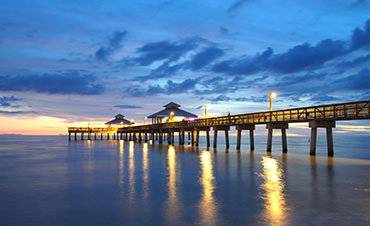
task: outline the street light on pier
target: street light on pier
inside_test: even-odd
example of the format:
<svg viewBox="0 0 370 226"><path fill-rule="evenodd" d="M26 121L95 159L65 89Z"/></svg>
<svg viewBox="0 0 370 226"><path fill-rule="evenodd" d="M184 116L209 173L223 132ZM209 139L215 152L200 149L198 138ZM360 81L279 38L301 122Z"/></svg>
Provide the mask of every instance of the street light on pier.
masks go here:
<svg viewBox="0 0 370 226"><path fill-rule="evenodd" d="M205 109L204 117L207 118L207 105L204 105L204 111Z"/></svg>
<svg viewBox="0 0 370 226"><path fill-rule="evenodd" d="M146 122L147 117L144 117L144 124L145 126Z"/></svg>
<svg viewBox="0 0 370 226"><path fill-rule="evenodd" d="M272 100L274 97L275 99L277 95L276 92L270 92L269 95L270 107L270 111L272 111Z"/></svg>

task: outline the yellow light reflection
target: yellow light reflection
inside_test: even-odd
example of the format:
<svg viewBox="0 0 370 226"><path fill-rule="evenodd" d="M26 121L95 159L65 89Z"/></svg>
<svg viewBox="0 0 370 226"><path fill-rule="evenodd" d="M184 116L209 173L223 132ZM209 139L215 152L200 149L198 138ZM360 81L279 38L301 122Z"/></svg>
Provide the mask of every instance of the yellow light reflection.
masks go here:
<svg viewBox="0 0 370 226"><path fill-rule="evenodd" d="M134 202L133 201L135 197L135 174L134 176L135 170L134 153L134 142L132 141L130 141L129 150L129 198L130 202Z"/></svg>
<svg viewBox="0 0 370 226"><path fill-rule="evenodd" d="M149 178L148 171L149 170L148 165L148 145L149 144L145 143L143 145L143 194L144 198L147 198L149 194L148 182Z"/></svg>
<svg viewBox="0 0 370 226"><path fill-rule="evenodd" d="M122 190L124 182L124 141L122 140L120 140L120 147L119 151L120 153L119 170L119 182L121 189Z"/></svg>
<svg viewBox="0 0 370 226"><path fill-rule="evenodd" d="M263 216L269 223L269 225L286 225L287 213L288 209L286 206L286 201L284 192L285 186L284 182L282 180L282 171L279 167L277 160L271 157L262 157L263 174L261 176L264 180L264 182L261 186L262 190L264 190L264 194L262 196L265 202L265 210Z"/></svg>
<svg viewBox="0 0 370 226"><path fill-rule="evenodd" d="M201 170L201 175L200 182L202 186L203 192L201 201L200 206L201 224L210 225L217 225L217 205L213 194L215 189L212 160L210 152L206 151L203 151L200 156Z"/></svg>
<svg viewBox="0 0 370 226"><path fill-rule="evenodd" d="M167 219L169 222L169 224L175 224L178 222L180 211L179 202L177 192L176 179L176 151L173 146L169 146L167 160L168 158L168 175L169 173L168 182L168 203L166 215L167 215Z"/></svg>

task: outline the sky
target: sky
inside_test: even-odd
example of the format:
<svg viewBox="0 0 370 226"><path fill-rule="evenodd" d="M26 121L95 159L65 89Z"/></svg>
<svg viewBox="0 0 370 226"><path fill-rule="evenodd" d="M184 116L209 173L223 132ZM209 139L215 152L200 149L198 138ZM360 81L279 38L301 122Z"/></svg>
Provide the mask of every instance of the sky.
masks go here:
<svg viewBox="0 0 370 226"><path fill-rule="evenodd" d="M33 134L66 134L68 126L100 126L119 113L137 123L142 123L144 117L162 109L165 104L172 101L181 105L183 109L202 117L205 104L210 115L214 116L264 111L269 109L268 92L275 91L278 95L273 104L273 109L279 109L364 100L370 100L370 0L302 0L298 1L250 0L197 1L193 0L161 1L41 0L3 0L0 13L0 133ZM370 133L370 122L363 121L346 124L342 128L357 126Z"/></svg>

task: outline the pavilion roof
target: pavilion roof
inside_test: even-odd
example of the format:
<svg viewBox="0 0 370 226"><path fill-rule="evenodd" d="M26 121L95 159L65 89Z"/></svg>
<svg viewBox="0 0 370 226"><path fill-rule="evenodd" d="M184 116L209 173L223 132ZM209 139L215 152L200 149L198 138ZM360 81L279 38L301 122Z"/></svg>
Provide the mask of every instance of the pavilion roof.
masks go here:
<svg viewBox="0 0 370 226"><path fill-rule="evenodd" d="M163 117L170 116L171 112L173 112L173 116L181 116L189 118L194 118L198 116L196 115L191 113L177 108L167 108L165 109L160 111L149 116L148 117L148 118Z"/></svg>

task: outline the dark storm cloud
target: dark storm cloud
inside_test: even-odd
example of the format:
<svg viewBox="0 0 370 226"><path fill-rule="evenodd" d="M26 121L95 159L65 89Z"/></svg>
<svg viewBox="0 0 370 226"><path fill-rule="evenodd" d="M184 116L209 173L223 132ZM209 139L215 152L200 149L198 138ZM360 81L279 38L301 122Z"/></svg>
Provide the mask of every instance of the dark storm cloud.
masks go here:
<svg viewBox="0 0 370 226"><path fill-rule="evenodd" d="M351 48L354 50L370 44L370 19L368 19L363 30L360 28L356 28L353 32L351 40Z"/></svg>
<svg viewBox="0 0 370 226"><path fill-rule="evenodd" d="M141 47L137 49L137 53L141 55L133 60L134 63L143 66L147 66L157 61L166 60L169 62L177 61L179 58L188 52L197 48L201 39L197 38L189 38L191 39L186 39L182 41L178 42L163 41L157 42L148 43Z"/></svg>
<svg viewBox="0 0 370 226"><path fill-rule="evenodd" d="M183 81L178 83L177 83L170 80L167 81L166 85L162 86L158 85L150 85L150 86L146 88L141 86L134 86L127 88L124 92L125 95L136 97L141 97L152 96L160 94L167 94L169 95L174 94L187 93L195 88L196 85L198 81L198 79L187 79Z"/></svg>
<svg viewBox="0 0 370 226"><path fill-rule="evenodd" d="M14 102L17 102L21 100L20 98L17 98L13 96L1 96L0 99L0 106L5 107L12 107L17 106L19 105L14 105Z"/></svg>
<svg viewBox="0 0 370 226"><path fill-rule="evenodd" d="M35 74L29 73L30 74L15 75L0 75L0 91L31 91L39 93L56 94L70 94L89 95L102 94L104 90L102 85L96 83L96 77L89 73L85 73L78 71L70 70L72 71L66 71L54 73Z"/></svg>
<svg viewBox="0 0 370 226"><path fill-rule="evenodd" d="M135 105L116 105L113 107L117 108L126 109L139 109L143 108L143 107Z"/></svg>
<svg viewBox="0 0 370 226"><path fill-rule="evenodd" d="M107 44L103 46L100 47L95 53L95 58L98 60L106 60L117 50L122 47L122 44L121 44L123 40L126 36L128 32L125 30L121 31L115 31L109 39Z"/></svg>

